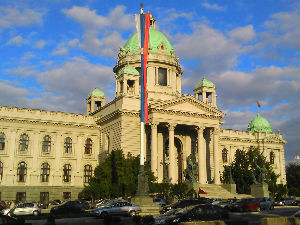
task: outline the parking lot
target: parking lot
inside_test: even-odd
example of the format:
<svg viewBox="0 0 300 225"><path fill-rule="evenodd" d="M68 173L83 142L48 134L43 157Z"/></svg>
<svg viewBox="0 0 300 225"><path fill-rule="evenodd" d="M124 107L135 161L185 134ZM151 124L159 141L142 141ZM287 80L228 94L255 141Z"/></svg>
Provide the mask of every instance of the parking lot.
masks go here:
<svg viewBox="0 0 300 225"><path fill-rule="evenodd" d="M263 211L259 212L234 212L230 213L230 221L247 221L249 225L259 225L262 218L269 217L285 217L292 216L295 212L300 210L300 207L292 206L286 206L284 207L277 207L276 206L274 210ZM105 224L103 220L104 219L100 219L92 217L83 217L79 218L69 218L57 219L55 220L55 224L59 225L72 224L81 224L98 225ZM130 217L120 217L120 221L115 221L110 224L124 224L129 225L134 224L132 218ZM45 225L47 222L47 220L27 220L26 223L30 223L33 225Z"/></svg>

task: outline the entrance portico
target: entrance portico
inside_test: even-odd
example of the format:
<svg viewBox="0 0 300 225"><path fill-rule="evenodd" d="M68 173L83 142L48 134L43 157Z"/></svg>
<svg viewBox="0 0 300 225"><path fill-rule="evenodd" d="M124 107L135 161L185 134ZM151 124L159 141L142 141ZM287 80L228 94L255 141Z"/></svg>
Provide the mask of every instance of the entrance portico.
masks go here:
<svg viewBox="0 0 300 225"><path fill-rule="evenodd" d="M160 183L166 178L172 183L184 182L183 172L187 165L186 160L191 153L195 155L197 161L199 166L198 177L198 182L201 184L213 183L220 184L219 151L219 140L220 120L224 114L213 107L207 105L191 96L186 95L181 97L181 101L172 101L164 102L160 104L155 104L155 108L150 108L149 118L150 122L150 130L151 139L147 139L151 142L150 153L151 168Z"/></svg>

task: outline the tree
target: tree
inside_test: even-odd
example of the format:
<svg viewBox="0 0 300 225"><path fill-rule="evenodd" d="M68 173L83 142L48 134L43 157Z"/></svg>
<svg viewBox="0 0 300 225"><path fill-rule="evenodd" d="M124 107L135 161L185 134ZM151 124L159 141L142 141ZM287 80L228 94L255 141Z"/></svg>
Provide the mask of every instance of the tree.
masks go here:
<svg viewBox="0 0 300 225"><path fill-rule="evenodd" d="M271 163L267 161L263 154L259 152L258 148L251 147L248 151L237 150L235 156L235 160L228 166L224 166L224 170L222 176L222 183L229 183L230 179L230 166L231 168L232 177L236 184L237 193L244 194L250 194L250 186L257 181L260 181L261 179L269 185L269 187L273 187L276 185L276 181L279 175L276 175L273 170ZM264 176L262 179L262 173L261 168L264 168L265 172L264 171ZM275 191L275 189L272 190Z"/></svg>
<svg viewBox="0 0 300 225"><path fill-rule="evenodd" d="M286 168L286 175L288 192L290 196L300 196L300 165L298 165L295 163L290 163Z"/></svg>
<svg viewBox="0 0 300 225"><path fill-rule="evenodd" d="M80 194L82 196L94 199L107 198L125 197L132 196L135 194L137 187L137 179L140 167L139 162L139 156L133 156L129 153L126 158L121 150L115 150L110 153L107 157L103 163L101 163L95 168L94 175L88 185L83 190ZM149 179L149 183L154 181L155 178L148 164L146 164L145 167L146 175L147 173Z"/></svg>

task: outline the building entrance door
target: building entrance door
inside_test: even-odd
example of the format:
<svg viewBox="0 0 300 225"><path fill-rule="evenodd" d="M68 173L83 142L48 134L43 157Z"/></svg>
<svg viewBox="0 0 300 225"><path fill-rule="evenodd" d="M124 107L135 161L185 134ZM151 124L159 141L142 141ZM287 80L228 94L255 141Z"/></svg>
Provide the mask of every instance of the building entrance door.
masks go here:
<svg viewBox="0 0 300 225"><path fill-rule="evenodd" d="M180 183L184 181L183 178L183 157L182 148L182 144L180 140L181 139L175 138L174 142L177 154L177 158L178 172L178 183Z"/></svg>

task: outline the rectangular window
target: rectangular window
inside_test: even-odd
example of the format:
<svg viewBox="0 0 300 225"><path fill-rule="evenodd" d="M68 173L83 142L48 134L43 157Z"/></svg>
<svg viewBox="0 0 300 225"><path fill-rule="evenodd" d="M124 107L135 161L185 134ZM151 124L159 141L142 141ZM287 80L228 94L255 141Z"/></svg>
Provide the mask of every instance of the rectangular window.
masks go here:
<svg viewBox="0 0 300 225"><path fill-rule="evenodd" d="M158 84L162 86L167 86L167 69L165 68L158 68Z"/></svg>
<svg viewBox="0 0 300 225"><path fill-rule="evenodd" d="M40 202L44 203L48 203L49 201L49 192L40 192Z"/></svg>
<svg viewBox="0 0 300 225"><path fill-rule="evenodd" d="M26 200L26 192L17 192L16 196L16 200L18 201L25 202Z"/></svg>
<svg viewBox="0 0 300 225"><path fill-rule="evenodd" d="M63 192L63 200L70 200L71 198L71 192Z"/></svg>

